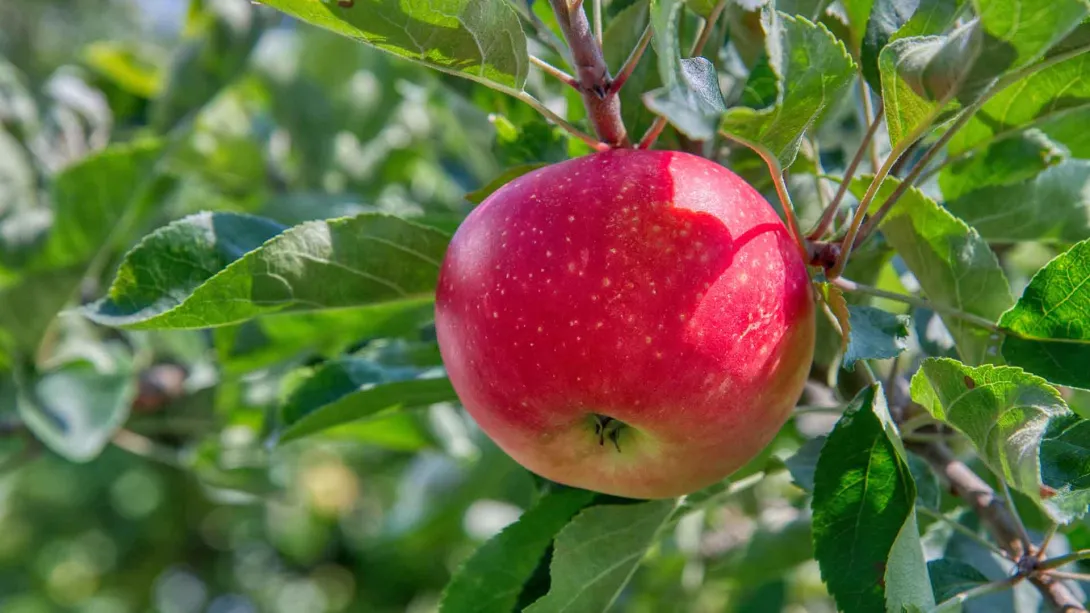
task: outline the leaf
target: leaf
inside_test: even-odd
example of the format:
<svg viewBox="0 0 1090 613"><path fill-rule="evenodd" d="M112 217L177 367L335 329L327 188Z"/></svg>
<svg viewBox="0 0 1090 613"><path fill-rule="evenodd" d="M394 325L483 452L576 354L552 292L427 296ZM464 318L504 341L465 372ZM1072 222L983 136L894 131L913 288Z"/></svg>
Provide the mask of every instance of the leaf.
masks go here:
<svg viewBox="0 0 1090 613"><path fill-rule="evenodd" d="M434 301L427 297L359 308L306 312L270 316L248 321L238 325L220 327L212 331L220 365L229 373L238 374L249 372L303 356L319 355L325 357L332 357L367 339L418 336L423 326L434 318Z"/></svg>
<svg viewBox="0 0 1090 613"><path fill-rule="evenodd" d="M823 579L841 611L848 613L882 611L901 611L903 606L933 607L931 591L919 587L927 584L924 561L916 530L914 510L916 489L879 385L872 385L855 397L826 440L817 464L812 505L814 549Z"/></svg>
<svg viewBox="0 0 1090 613"><path fill-rule="evenodd" d="M940 603L949 600L960 593L990 582L986 576L974 567L960 560L949 558L941 558L929 561L927 565L935 600Z"/></svg>
<svg viewBox="0 0 1090 613"><path fill-rule="evenodd" d="M96 41L86 46L82 53L82 60L94 71L116 85L122 90L143 98L150 99L157 95L162 89L163 75L161 70L146 54L146 50L138 46L120 41Z"/></svg>
<svg viewBox="0 0 1090 613"><path fill-rule="evenodd" d="M842 44L821 24L816 25L805 19L779 14L779 26L770 37L779 36L769 45L772 50L763 69L759 67L752 72L746 86L749 98L743 97L743 103L754 108L734 107L724 115L721 128L727 132L766 148L775 154L785 169L793 162L805 132L818 124L833 104L837 102L854 77L855 65ZM770 96L770 78L775 85L775 93Z"/></svg>
<svg viewBox="0 0 1090 613"><path fill-rule="evenodd" d="M548 165L544 163L530 163L519 165L509 168L487 184L479 189L465 195L466 200L474 204L479 204L485 200L491 194L508 183L523 175Z"/></svg>
<svg viewBox="0 0 1090 613"><path fill-rule="evenodd" d="M860 54L861 69L868 83L876 90L881 91L881 80L878 65L878 59L881 51L890 43L899 39L914 36L937 35L943 33L952 22L964 0L875 0L868 20Z"/></svg>
<svg viewBox="0 0 1090 613"><path fill-rule="evenodd" d="M938 178L939 186L947 202L972 194L977 190L985 189L985 194L992 197L1002 194L1003 198L997 202L1009 202L1007 187L1031 180L1045 170L1062 162L1065 156L1064 151L1040 132L1035 131L1022 134L996 142L977 155L964 159L958 159L944 167ZM1003 187L1001 191L986 188Z"/></svg>
<svg viewBox="0 0 1090 613"><path fill-rule="evenodd" d="M373 417L389 410L422 407L442 402L458 401L448 378L431 376L426 378L420 378L383 383L369 383L361 384L351 390L331 390L331 395L340 394L324 403L311 402L305 403L299 399L294 399L284 410L283 423L285 427L278 440L282 444L357 420Z"/></svg>
<svg viewBox="0 0 1090 613"><path fill-rule="evenodd" d="M929 358L923 362L911 385L912 398L936 418L953 426L969 438L985 463L1009 484L1043 506L1054 520L1064 523L1085 513L1090 499L1090 490L1076 488L1069 482L1044 482L1042 460L1046 456L1041 444L1046 432L1050 430L1054 446L1049 455L1050 461L1058 457L1060 446L1070 445L1076 441L1063 439L1065 432L1077 424L1069 421L1071 413L1057 391L1044 380L1015 367L987 365L973 368L947 358ZM1051 466L1046 472L1051 476L1069 474L1061 467ZM1062 418L1060 430L1053 427L1049 422ZM1083 435L1082 428L1069 433Z"/></svg>
<svg viewBox="0 0 1090 613"><path fill-rule="evenodd" d="M163 152L163 142L156 140L144 140L129 144L113 145L70 166L57 176L52 189L54 224L40 252L29 265L34 269L39 270L85 264L112 240L127 236L137 221L146 215L151 204L147 197L156 166Z"/></svg>
<svg viewBox="0 0 1090 613"><path fill-rule="evenodd" d="M1090 240L1084 240L1052 260L1034 276L1019 301L998 320L1001 328L1012 333L1004 341L1002 347L1003 356L1010 364L1020 366L1058 384L1090 389L1090 371L1084 366L1090 362Z"/></svg>
<svg viewBox="0 0 1090 613"><path fill-rule="evenodd" d="M707 140L714 136L719 120L726 108L719 85L718 75L714 66L709 60L701 57L682 59L678 26L684 4L681 0L651 0L651 23L657 56L659 73L664 87L644 94L643 101L652 111L667 118L679 131L695 140Z"/></svg>
<svg viewBox="0 0 1090 613"><path fill-rule="evenodd" d="M275 14L262 10L250 3L201 2L192 4L187 20L183 42L174 52L158 98L153 101L149 112L151 125L160 132L165 133L208 102L244 71L253 50Z"/></svg>
<svg viewBox="0 0 1090 613"><path fill-rule="evenodd" d="M794 483L804 490L813 491L816 468L821 452L826 440L826 436L818 436L805 442L794 455L786 459L785 463Z"/></svg>
<svg viewBox="0 0 1090 613"><path fill-rule="evenodd" d="M991 321L997 321L1002 313L1014 303L1008 283L995 255L978 233L915 188L907 190L880 226L883 236L896 250L915 277L931 302L938 306L973 314ZM944 317L943 321L953 337L963 360L970 363L979 363L993 357L993 341L988 330L953 317ZM888 177L879 188L874 203L884 202L900 182ZM868 179L863 179L851 187L857 195L865 189Z"/></svg>
<svg viewBox="0 0 1090 613"><path fill-rule="evenodd" d="M986 187L968 193L946 203L946 208L969 224L987 241L1001 243L1027 241L1069 242L1083 239L1090 234L1090 161L1068 159L1027 180L1009 185Z"/></svg>
<svg viewBox="0 0 1090 613"><path fill-rule="evenodd" d="M1028 65L1045 55L1047 51L1066 37L1090 12L1090 5L1084 0L974 0L973 3L985 32L983 52L981 56L990 73L997 75Z"/></svg>
<svg viewBox="0 0 1090 613"><path fill-rule="evenodd" d="M709 579L722 577L730 579L741 585L758 583L772 577L785 575L788 571L812 560L812 534L810 518L805 515L785 525L759 525L755 533L746 541L731 549L724 555L708 561L707 575Z"/></svg>
<svg viewBox="0 0 1090 613"><path fill-rule="evenodd" d="M54 367L20 384L17 405L21 418L34 435L53 451L73 462L86 462L96 458L109 443L116 431L126 420L137 391L137 378L132 368L131 360L120 351L101 351L94 355L75 359Z"/></svg>
<svg viewBox="0 0 1090 613"><path fill-rule="evenodd" d="M982 35L977 23L973 21L961 26L946 36L919 36L903 38L887 45L881 52L878 59L882 96L885 106L887 128L891 143L895 146L906 140L915 140L921 131L929 127L958 92L967 79L980 52Z"/></svg>
<svg viewBox="0 0 1090 613"><path fill-rule="evenodd" d="M645 553L656 541L663 526L668 523L675 505L674 500L659 500L639 504L594 506L581 512L556 537L550 571L551 581L549 592L526 609L524 613L581 613L601 613L609 609L636 569Z"/></svg>
<svg viewBox="0 0 1090 613"><path fill-rule="evenodd" d="M569 488L549 491L516 521L479 548L456 572L445 588L439 606L440 613L508 613L514 609L523 586L531 576L555 536L577 512L589 503L596 495L592 492Z"/></svg>
<svg viewBox="0 0 1090 613"><path fill-rule="evenodd" d="M848 305L850 316L850 339L842 363L844 369L851 369L857 360L872 359L884 359L896 357L906 349L909 333L910 317L903 315L896 315L875 307Z"/></svg>
<svg viewBox="0 0 1090 613"><path fill-rule="evenodd" d="M948 149L950 156L964 156L977 153L993 143L1016 135L1029 128L1038 128L1054 141L1066 145L1078 157L1085 157L1088 151L1084 126L1090 114L1090 81L1084 77L1090 72L1090 55L1082 54L1041 70L998 92L987 101L949 141Z"/></svg>
<svg viewBox="0 0 1090 613"><path fill-rule="evenodd" d="M337 3L320 0L262 0L266 4L306 22L443 71L504 89L521 90L528 74L529 63L525 36L515 10L503 0L444 0L437 2L407 2L396 0L357 0L351 7L340 7Z"/></svg>
<svg viewBox="0 0 1090 613"><path fill-rule="evenodd" d="M825 303L833 314L840 329L840 354L846 353L851 335L851 320L850 313L843 290L829 283L819 283L818 287L820 292L819 296Z"/></svg>
<svg viewBox="0 0 1090 613"><path fill-rule="evenodd" d="M125 257L106 298L87 306L83 313L100 324L136 329L213 327L240 322L261 315L359 306L425 298L433 291L448 237L436 230L384 214L366 213L352 217L304 223L282 232L281 226L259 218L240 215L203 213L185 218L151 234Z"/></svg>

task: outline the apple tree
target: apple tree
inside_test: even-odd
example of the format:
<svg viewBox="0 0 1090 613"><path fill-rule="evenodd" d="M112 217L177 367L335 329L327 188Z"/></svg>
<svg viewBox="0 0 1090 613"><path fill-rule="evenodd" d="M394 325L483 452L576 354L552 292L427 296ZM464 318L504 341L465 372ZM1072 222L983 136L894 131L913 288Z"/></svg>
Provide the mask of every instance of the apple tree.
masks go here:
<svg viewBox="0 0 1090 613"><path fill-rule="evenodd" d="M169 45L115 39L84 42L76 68L37 75L0 55L0 427L13 476L41 465L109 466L114 453L168 466L187 498L288 513L286 500L309 500L276 553L301 568L348 556L359 570L340 608L298 604L297 610L488 612L655 611L1085 611L1090 585L1090 147L1090 2L1084 0L311 0L190 1L180 36Z"/></svg>

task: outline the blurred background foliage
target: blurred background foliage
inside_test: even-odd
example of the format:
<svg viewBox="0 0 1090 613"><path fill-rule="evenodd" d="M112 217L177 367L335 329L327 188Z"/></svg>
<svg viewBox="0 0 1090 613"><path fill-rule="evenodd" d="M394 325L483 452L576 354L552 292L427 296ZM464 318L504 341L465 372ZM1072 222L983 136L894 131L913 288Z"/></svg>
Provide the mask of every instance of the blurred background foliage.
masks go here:
<svg viewBox="0 0 1090 613"><path fill-rule="evenodd" d="M208 210L256 214L286 225L368 211L386 211L452 232L471 205L465 196L519 164L557 161L588 151L527 106L495 91L401 60L237 0L5 0L0 5L0 463L0 610L4 613L305 613L434 611L449 576L471 552L532 504L541 485L491 444L459 407L449 403L345 425L287 445L275 445L278 410L327 361L351 355L355 384L405 379L440 367L427 303L391 314L372 308L279 316L203 331L121 331L98 327L61 308L101 296L125 250L151 230L190 213ZM652 549L615 608L636 612L833 612L812 556L807 494L792 483L783 463L808 439L828 431L837 415L814 411L794 418L771 447L738 476L765 473L724 505L688 516ZM169 172L155 176L146 213L102 230L103 244L79 245L47 262L36 256L61 210L54 178L109 143L140 143L165 134ZM132 406L57 427L30 424L15 387L17 377L58 364L68 368L69 403L100 400L79 370L140 373ZM828 113L814 143L807 140L788 180L806 227L822 210L814 171L841 171L863 138L856 95ZM762 43L745 37L752 15L742 2L731 7L732 44L715 57L729 101L738 96ZM893 291L911 277L890 250L874 240L852 260L851 277ZM646 18L642 2L608 2L607 59L616 66L634 44ZM1040 242L1001 247L1002 263L1017 293L1057 250ZM923 519L925 547L956 553L993 573L1003 571L980 545ZM652 61L645 58L623 107L631 130L638 135L653 119L635 96L658 85ZM581 121L578 95L534 72L526 88L574 122ZM914 348L934 356L953 353L950 337L932 314L915 310ZM815 379L836 379L838 337L821 318ZM723 152L731 167L770 193L767 169L752 152L736 149ZM1079 523L1055 546L1090 545L1090 531ZM1025 592L982 599L973 611L997 610ZM526 588L525 603L548 588L544 565ZM668 129L659 146L684 149L687 141ZM1090 402L1072 391L1071 407L1087 416ZM687 16L681 34L692 39L694 16ZM1044 520L1027 508L1027 521L1039 528Z"/></svg>
<svg viewBox="0 0 1090 613"><path fill-rule="evenodd" d="M537 112L500 94L384 54L237 0L4 0L0 5L0 299L0 412L0 611L7 613L246 613L431 612L452 572L467 555L533 503L534 480L484 438L460 409L449 404L345 426L286 446L269 445L278 407L324 360L347 353L372 366L376 380L440 365L428 319L431 304L401 316L399 338L373 340L375 313L364 310L287 316L199 332L132 332L103 329L70 314L52 317L74 294L76 302L100 296L124 251L148 231L192 212L211 210L258 214L286 225L370 210L387 211L452 231L471 205L463 197L515 164L561 160L587 149L541 120ZM734 611L769 611L784 602L813 611L831 611L811 556L803 494L782 470L722 508L684 523L654 550L617 607L629 611L719 611L730 598ZM105 249L89 244L77 268L26 266L54 222L53 177L109 143L134 142L155 134L169 135L169 173L156 181L152 211L136 223L111 229ZM20 372L73 357L96 365L132 362L141 373L137 400L117 435L101 423L78 423L43 445L21 420L14 383ZM537 75L529 86L554 106L575 98ZM29 365L17 350L22 337L39 344ZM794 430L783 435L782 455L789 455L802 440ZM104 435L102 455L80 453L80 447ZM94 391L76 386L67 399Z"/></svg>

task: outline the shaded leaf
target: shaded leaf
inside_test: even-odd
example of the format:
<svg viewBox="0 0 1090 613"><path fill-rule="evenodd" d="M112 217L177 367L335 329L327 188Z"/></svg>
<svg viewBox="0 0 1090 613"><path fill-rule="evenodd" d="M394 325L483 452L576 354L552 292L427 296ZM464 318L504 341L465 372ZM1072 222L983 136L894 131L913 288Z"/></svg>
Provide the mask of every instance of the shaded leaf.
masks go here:
<svg viewBox="0 0 1090 613"><path fill-rule="evenodd" d="M854 398L826 440L818 462L814 480L813 519L814 550L823 578L839 609L848 613L889 610L900 611L902 606L933 606L932 593L919 587L927 584L923 555L916 531L914 509L916 490L880 387L875 385L865 389Z"/></svg>
<svg viewBox="0 0 1090 613"><path fill-rule="evenodd" d="M644 94L643 99L648 108L658 114L665 116L679 131L696 140L707 140L714 135L720 118L726 109L719 86L718 75L714 66L710 61L702 57L682 59L678 26L684 7L682 0L651 0L651 23L657 56L659 74L663 84L662 88Z"/></svg>
<svg viewBox="0 0 1090 613"><path fill-rule="evenodd" d="M157 140L146 140L128 144L113 145L80 161L57 176L52 188L54 223L40 252L30 265L37 270L84 264L112 240L127 237L127 233L146 214L151 204L147 199L156 166L163 152L163 144Z"/></svg>
<svg viewBox="0 0 1090 613"><path fill-rule="evenodd" d="M658 58L654 46L649 44L639 62L617 95L620 99L622 119L630 134L644 134L657 115L643 103L642 95L662 86L662 80L658 70ZM644 30L650 24L649 0L638 0L608 20L603 36L603 55L613 75L617 74L637 44Z"/></svg>
<svg viewBox="0 0 1090 613"><path fill-rule="evenodd" d="M826 436L819 436L805 442L794 455L786 459L785 463L794 483L806 491L813 491L816 468L821 452L826 440Z"/></svg>
<svg viewBox="0 0 1090 613"><path fill-rule="evenodd" d="M966 435L978 451L983 461L1013 487L1042 505L1057 522L1065 523L1086 512L1090 491L1074 488L1072 483L1046 482L1042 479L1044 454L1041 444L1046 431L1051 430L1056 452L1049 455L1050 461L1059 458L1059 446L1074 442L1063 434L1075 424L1068 420L1071 413L1057 391L1044 380L1015 367L986 365L974 368L946 358L928 358L911 381L912 399L928 410L935 418L950 424ZM1051 467L1047 472L1051 476L1070 474L1070 459L1064 459L1062 467ZM1050 426L1050 421L1063 418L1060 429ZM1084 430L1076 429L1070 435L1083 435Z"/></svg>
<svg viewBox="0 0 1090 613"><path fill-rule="evenodd" d="M1043 171L1062 162L1065 153L1054 143L1040 132L1033 131L995 142L977 155L963 159L958 159L944 168L938 178L939 186L947 202L973 194L977 190L986 189L979 198L1002 196L997 202L1004 203L1012 199L1006 187L1030 180ZM956 213L972 225L974 225L968 217ZM1002 190L987 190L987 188L1003 187ZM986 238L989 234L977 228Z"/></svg>
<svg viewBox="0 0 1090 613"><path fill-rule="evenodd" d="M151 234L125 257L107 297L83 309L86 315L98 323L129 328L206 328L240 322L264 314L351 307L424 298L433 291L448 237L436 230L387 215L366 213L353 217L305 223L283 232L281 226L259 218L238 215L205 213L188 217Z"/></svg>
<svg viewBox="0 0 1090 613"><path fill-rule="evenodd" d="M929 300L936 305L969 313L995 322L1014 301L1008 283L995 255L977 232L916 189L907 190L879 227L887 241L893 246L916 278ZM944 317L943 321L953 337L963 361L977 363L994 358L993 343L990 331L953 317ZM874 203L883 203L899 183L896 179L887 178L879 189ZM867 186L866 179L853 185L853 192L860 193Z"/></svg>
<svg viewBox="0 0 1090 613"><path fill-rule="evenodd" d="M549 592L526 609L526 613L578 612L599 613L608 610L632 575L645 553L656 541L662 528L668 523L675 505L674 500L659 500L639 504L594 506L583 511L557 535L550 571L551 581Z"/></svg>
<svg viewBox="0 0 1090 613"><path fill-rule="evenodd" d="M1085 367L1090 361L1090 240L1084 240L1052 260L1035 275L1019 300L999 321L999 325L1012 333L1004 340L1002 348L1004 358L1010 363L1024 368L1058 384L1090 389L1090 371Z"/></svg>
<svg viewBox="0 0 1090 613"><path fill-rule="evenodd" d="M503 0L444 0L440 2L409 3L392 0L357 1L350 8L321 0L262 0L266 4L306 22L438 69L490 85L510 89L521 89L526 80L529 64L524 33L515 10Z"/></svg>
<svg viewBox="0 0 1090 613"><path fill-rule="evenodd" d="M778 27L773 30L780 37L769 47L777 52L770 54L763 69L759 67L751 73L742 103L753 108L735 107L726 112L721 125L722 130L766 148L775 154L785 169L793 162L805 132L818 124L831 105L837 102L854 77L855 65L842 44L823 26L803 19L780 14Z"/></svg>
<svg viewBox="0 0 1090 613"><path fill-rule="evenodd" d="M370 360L348 357L329 362L318 369L287 399L281 410L281 424L283 428L279 442L290 441L360 419L373 417L389 409L422 407L441 402L456 401L457 397L447 379L434 370L423 371L413 368L384 366Z"/></svg>
<svg viewBox="0 0 1090 613"><path fill-rule="evenodd" d="M896 315L882 309L872 307L849 305L848 310L850 314L850 338L842 363L844 368L851 369L857 360L866 359L883 359L896 357L906 349L907 345L910 317L903 315Z"/></svg>
<svg viewBox="0 0 1090 613"><path fill-rule="evenodd" d="M1090 143L1087 139L1087 132L1083 127L1090 116L1090 82L1083 77L1090 71L1090 56L1082 54L1043 69L1019 81L1017 85L1001 90L988 100L949 141L948 151L951 156L962 157L978 154L995 142L1016 136L1028 128L1036 128L1043 132L1053 141L1065 145L1076 158L1090 156ZM1090 46L1089 42L1082 47Z"/></svg>
<svg viewBox="0 0 1090 613"><path fill-rule="evenodd" d="M479 548L457 571L444 590L438 610L442 613L508 613L513 610L523 586L530 577L555 536L575 514L594 498L594 492L569 488L550 490L516 521Z"/></svg>
<svg viewBox="0 0 1090 613"><path fill-rule="evenodd" d="M137 391L137 377L133 370L131 360L120 351L103 352L53 367L20 385L17 407L26 426L53 451L73 462L87 462L98 456L127 418Z"/></svg>
<svg viewBox="0 0 1090 613"><path fill-rule="evenodd" d="M1090 5L1084 0L974 0L973 4L986 34L982 55L989 72L995 75L1028 65L1043 56L1047 51L1066 37L1090 11Z"/></svg>
<svg viewBox="0 0 1090 613"><path fill-rule="evenodd" d="M960 560L948 558L941 558L929 561L927 566L936 602L944 602L960 593L991 581L974 567Z"/></svg>

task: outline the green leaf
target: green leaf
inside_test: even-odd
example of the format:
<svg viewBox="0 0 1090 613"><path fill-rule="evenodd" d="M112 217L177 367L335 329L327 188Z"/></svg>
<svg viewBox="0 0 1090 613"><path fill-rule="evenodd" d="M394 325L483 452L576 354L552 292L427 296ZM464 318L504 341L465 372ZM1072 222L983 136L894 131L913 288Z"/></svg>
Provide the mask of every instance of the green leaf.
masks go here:
<svg viewBox="0 0 1090 613"><path fill-rule="evenodd" d="M356 308L274 315L214 329L213 334L220 365L229 373L242 374L304 356L332 357L368 338L418 337L422 326L434 318L434 301L428 297Z"/></svg>
<svg viewBox="0 0 1090 613"><path fill-rule="evenodd" d="M1034 131L1021 134L996 142L977 155L956 160L944 167L938 178L939 186L947 202L972 194L977 190L985 190L981 198L1004 196L996 203L1004 203L1019 198L1009 198L1008 186L1031 180L1043 171L1062 162L1065 156L1063 150L1040 132ZM973 226L972 221L965 216L960 216ZM1001 190L987 189L1001 187ZM977 229L987 237L987 233ZM994 204L989 210L994 211Z"/></svg>
<svg viewBox="0 0 1090 613"><path fill-rule="evenodd" d="M1024 241L1068 242L1082 240L1090 234L1090 161L1068 159L1027 180L1009 185L984 187L947 202L946 208L970 225L988 241L1002 243ZM1019 162L1014 158L1007 158L1013 165ZM1000 143L1010 143L1015 139L1008 139Z"/></svg>
<svg viewBox="0 0 1090 613"><path fill-rule="evenodd" d="M918 281L928 299L937 306L969 313L995 322L1014 301L1008 283L995 255L978 233L915 188L907 190L880 226L883 236L896 250ZM994 358L990 331L953 317L944 317L943 321L953 337L962 358L969 363L978 363ZM879 189L874 203L884 203L900 181L888 177ZM862 193L869 179L863 179L852 186L853 192Z"/></svg>
<svg viewBox="0 0 1090 613"><path fill-rule="evenodd" d="M742 585L758 583L774 576L782 576L792 569L812 560L812 528L810 518L803 516L785 525L759 525L756 532L744 543L732 548L722 557L708 561L707 578L728 578Z"/></svg>
<svg viewBox="0 0 1090 613"><path fill-rule="evenodd" d="M985 32L983 52L981 56L991 73L995 75L1028 65L1045 55L1047 51L1066 37L1090 12L1090 5L1084 0L974 0L973 3Z"/></svg>
<svg viewBox="0 0 1090 613"><path fill-rule="evenodd" d="M100 324L137 329L160 328L203 328L230 324L267 314L352 307L425 298L433 291L448 237L436 230L387 215L367 213L352 217L305 223L282 232L282 227L267 220L242 215L205 213L189 217L153 233L125 257L107 297L85 308L83 313Z"/></svg>
<svg viewBox="0 0 1090 613"><path fill-rule="evenodd" d="M1090 371L1084 366L1090 362L1090 240L1084 240L1052 260L1035 275L1019 300L999 321L999 326L1013 334L1004 339L1002 349L1004 358L1010 363L1024 368L1058 384L1090 389Z"/></svg>
<svg viewBox="0 0 1090 613"><path fill-rule="evenodd" d="M832 105L839 101L855 75L855 65L842 44L821 24L816 25L805 19L779 14L779 26L772 30L780 38L769 47L780 51L768 57L764 67L755 68L746 85L747 93L742 102L754 108L734 107L724 115L721 128L729 133L766 148L775 154L785 169L793 162L805 132L818 124Z"/></svg>
<svg viewBox="0 0 1090 613"><path fill-rule="evenodd" d="M814 548L823 578L839 609L847 613L902 610L902 606L930 607L934 605L928 584L922 550L919 542L914 513L916 490L897 435L879 385L872 385L855 397L826 440L817 464L812 505Z"/></svg>
<svg viewBox="0 0 1090 613"><path fill-rule="evenodd" d="M668 524L675 506L674 500L659 500L639 504L594 506L583 511L557 535L550 570L551 582L549 592L526 609L524 613L601 613L608 610L636 569L647 550L656 542L663 527Z"/></svg>
<svg viewBox="0 0 1090 613"><path fill-rule="evenodd" d="M942 558L929 561L927 566L936 602L943 602L973 588L990 582L986 576L974 567L960 560L948 558Z"/></svg>
<svg viewBox="0 0 1090 613"><path fill-rule="evenodd" d="M163 143L157 140L145 140L129 144L113 145L80 161L57 176L52 188L54 224L41 251L31 263L31 267L38 270L85 264L111 241L127 237L133 226L147 214L154 203L147 198L157 164L163 152Z"/></svg>
<svg viewBox="0 0 1090 613"><path fill-rule="evenodd" d="M896 357L906 349L910 322L910 317L903 315L895 315L879 308L849 305L848 310L850 314L850 339L842 363L844 368L851 369L857 360L866 359L883 359Z"/></svg>
<svg viewBox="0 0 1090 613"><path fill-rule="evenodd" d="M706 140L714 136L719 120L726 108L720 88L716 69L710 61L702 57L682 59L678 26L684 7L682 0L651 0L651 23L658 61L658 70L664 87L644 94L643 99L648 108L658 114L665 116L679 131L695 140Z"/></svg>
<svg viewBox="0 0 1090 613"><path fill-rule="evenodd" d="M795 454L785 460L785 463L794 483L806 491L813 491L816 468L821 452L826 440L826 436L819 436L805 442Z"/></svg>
<svg viewBox="0 0 1090 613"><path fill-rule="evenodd" d="M550 490L516 521L479 548L457 571L444 590L439 607L440 613L509 613L514 609L523 586L529 579L555 536L577 512L589 503L596 495L592 492L569 488Z"/></svg>
<svg viewBox="0 0 1090 613"><path fill-rule="evenodd" d="M505 89L520 90L525 82L529 66L525 35L515 10L503 0L447 0L441 3L388 0L358 0L350 7L340 7L337 3L320 0L263 0L266 4L306 22L446 72Z"/></svg>
<svg viewBox="0 0 1090 613"><path fill-rule="evenodd" d="M976 21L965 24L946 36L919 36L903 38L887 45L880 53L878 62L883 100L885 105L887 128L891 143L895 146L906 140L915 140L923 130L929 127L958 92L968 77L981 49L981 31Z"/></svg>
<svg viewBox="0 0 1090 613"><path fill-rule="evenodd" d="M0 336L0 348L4 345L4 331L10 336L10 341L14 348L31 354L38 346L45 331L56 315L72 297L73 291L83 276L83 268L73 267L64 269L40 272L24 277L16 284L0 289Z"/></svg>
<svg viewBox="0 0 1090 613"><path fill-rule="evenodd" d="M1090 490L1075 488L1084 485L1081 474L1077 483L1044 480L1042 461L1046 455L1042 445L1046 431L1051 433L1050 463L1059 460L1046 471L1050 479L1071 474L1071 459L1060 456L1075 443L1074 437L1090 433L1070 420L1071 413L1057 391L1044 380L1015 367L987 365L973 368L947 358L928 358L911 381L912 399L928 410L934 417L955 427L969 438L986 464L1012 486L1043 506L1055 520L1064 523L1085 513L1090 502ZM1076 453L1076 464L1086 464L1085 456ZM1049 422L1062 418L1059 429ZM1088 439L1081 442L1084 448L1090 443Z"/></svg>
<svg viewBox="0 0 1090 613"><path fill-rule="evenodd" d="M1082 54L1041 70L1019 81L1017 85L1005 88L992 96L950 140L947 150L951 156L962 157L978 153L993 143L1016 135L1029 128L1038 128L1053 140L1068 147L1076 157L1084 157L1090 154L1090 148L1084 127L1090 115L1090 83L1084 77L1090 70L1090 55Z"/></svg>
<svg viewBox="0 0 1090 613"><path fill-rule="evenodd" d="M29 429L53 451L73 462L87 462L97 457L111 440L116 431L126 420L137 391L137 378L130 359L119 350L100 350L96 353L55 366L29 380L21 382L17 404L20 415Z"/></svg>
<svg viewBox="0 0 1090 613"><path fill-rule="evenodd" d="M854 56L859 56L866 32L875 9L876 0L846 0L842 2L847 22L851 51Z"/></svg>
<svg viewBox="0 0 1090 613"><path fill-rule="evenodd" d="M457 397L449 381L433 372L420 373L391 371L365 361L348 358L332 362L321 369L289 398L281 412L281 421L284 428L279 441L284 443L354 421L379 415L389 410L422 407L437 403L457 401Z"/></svg>
<svg viewBox="0 0 1090 613"><path fill-rule="evenodd" d="M937 35L945 32L952 22L964 0L874 0L868 20L860 54L861 69L868 83L876 90L881 90L881 80L878 64L879 53L890 43L901 38L916 36Z"/></svg>
<svg viewBox="0 0 1090 613"><path fill-rule="evenodd" d="M207 103L244 71L251 54L275 14L270 11L258 9L256 3L243 3L201 2L192 4L186 25L184 42L176 48L158 98L153 103L150 110L150 124L160 132L166 133L192 113Z"/></svg>
<svg viewBox="0 0 1090 613"><path fill-rule="evenodd" d="M643 102L642 95L662 86L662 80L657 68L658 64L657 53L653 45L648 45L641 59L619 92L622 118L630 134L644 134L657 116ZM603 51L604 57L613 74L617 74L637 44L644 30L650 23L649 0L638 0L608 20L603 37Z"/></svg>
<svg viewBox="0 0 1090 613"><path fill-rule="evenodd" d="M543 167L548 164L539 162L518 165L507 169L486 185L477 190L466 194L465 199L474 204L479 204L484 201L487 197L497 190L513 180L523 175Z"/></svg>

